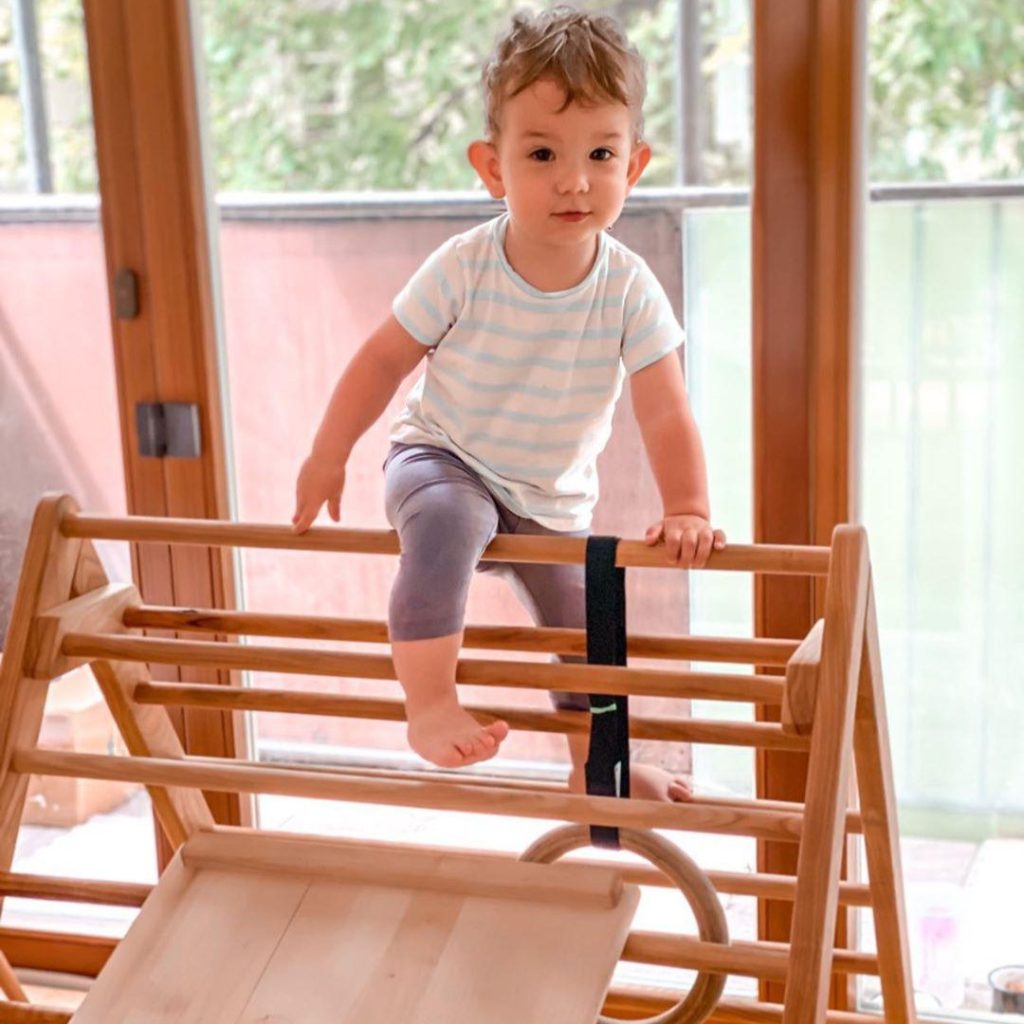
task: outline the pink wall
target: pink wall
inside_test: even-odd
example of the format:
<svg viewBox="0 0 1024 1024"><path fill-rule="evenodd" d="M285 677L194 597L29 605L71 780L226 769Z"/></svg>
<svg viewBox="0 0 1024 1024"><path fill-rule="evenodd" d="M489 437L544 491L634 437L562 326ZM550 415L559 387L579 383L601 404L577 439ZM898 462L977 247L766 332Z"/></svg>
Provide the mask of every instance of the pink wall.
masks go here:
<svg viewBox="0 0 1024 1024"><path fill-rule="evenodd" d="M398 221L225 221L219 238L230 404L230 435L239 519L287 523L292 511L294 478L334 383L352 352L388 311L391 298L427 254L446 237L471 225L470 221L413 219ZM99 228L88 224L11 224L0 227L0 469L4 481L0 511L0 565L10 592L32 507L40 490L57 487L69 490L90 510L121 511L124 507L117 408ZM249 608L383 619L394 559L250 551L243 553L244 597ZM657 516L658 500L628 407L628 389L619 409L614 437L601 461L602 499L594 530L636 537ZM401 398L358 444L350 463L342 513L344 524L384 528L381 464L387 449L387 422ZM630 628L645 632L682 632L688 624L685 575L657 571L632 574ZM264 714L256 725L262 737L405 748L400 726ZM681 245L673 217L650 212L625 217L618 235L648 259L679 308ZM500 581L479 577L474 584L468 615L470 623L527 624L527 615ZM396 696L396 684L258 675L256 685L303 686ZM562 739L527 735L509 745L510 754L560 758ZM491 690L465 694L470 700L548 706L545 693ZM123 573L124 553L112 552Z"/></svg>

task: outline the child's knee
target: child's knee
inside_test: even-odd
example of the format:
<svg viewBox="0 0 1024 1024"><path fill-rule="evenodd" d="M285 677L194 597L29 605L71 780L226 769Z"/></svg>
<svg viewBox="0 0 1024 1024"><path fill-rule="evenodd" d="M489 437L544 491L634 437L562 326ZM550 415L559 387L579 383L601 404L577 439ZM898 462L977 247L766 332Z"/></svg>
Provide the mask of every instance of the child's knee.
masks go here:
<svg viewBox="0 0 1024 1024"><path fill-rule="evenodd" d="M496 517L489 515L486 507L477 507L477 502L454 502L447 500L422 503L405 521L399 531L404 567L416 568L419 572L456 570L461 574L470 575L487 545L494 536L497 528Z"/></svg>

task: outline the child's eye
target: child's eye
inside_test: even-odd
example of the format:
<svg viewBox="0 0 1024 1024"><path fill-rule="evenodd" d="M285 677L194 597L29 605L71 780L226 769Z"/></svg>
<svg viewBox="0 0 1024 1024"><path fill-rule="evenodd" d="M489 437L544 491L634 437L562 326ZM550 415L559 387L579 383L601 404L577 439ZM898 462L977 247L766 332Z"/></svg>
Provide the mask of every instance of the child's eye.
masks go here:
<svg viewBox="0 0 1024 1024"><path fill-rule="evenodd" d="M614 158L615 153L606 147L599 147L590 153L591 158L601 161L606 161Z"/></svg>
<svg viewBox="0 0 1024 1024"><path fill-rule="evenodd" d="M542 147L533 151L529 154L531 159L541 162L547 162L554 158L554 153L548 148Z"/></svg>

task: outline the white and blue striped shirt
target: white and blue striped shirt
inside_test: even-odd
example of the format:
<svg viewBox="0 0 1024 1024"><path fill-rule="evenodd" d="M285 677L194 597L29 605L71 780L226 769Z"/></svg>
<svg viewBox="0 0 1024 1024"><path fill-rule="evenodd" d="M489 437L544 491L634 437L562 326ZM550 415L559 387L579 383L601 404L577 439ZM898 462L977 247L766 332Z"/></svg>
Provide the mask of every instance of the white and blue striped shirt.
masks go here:
<svg viewBox="0 0 1024 1024"><path fill-rule="evenodd" d="M596 460L610 436L613 413L625 377L675 350L685 337L664 291L645 261L604 231L600 235L598 256L586 278L572 289L545 293L527 283L508 263L503 245L507 213L446 241L424 263L392 303L398 323L429 349L425 371L410 391L404 408L391 427L391 441L409 444L431 444L451 451L477 472L499 501L515 513L557 530L587 530L598 495Z"/></svg>

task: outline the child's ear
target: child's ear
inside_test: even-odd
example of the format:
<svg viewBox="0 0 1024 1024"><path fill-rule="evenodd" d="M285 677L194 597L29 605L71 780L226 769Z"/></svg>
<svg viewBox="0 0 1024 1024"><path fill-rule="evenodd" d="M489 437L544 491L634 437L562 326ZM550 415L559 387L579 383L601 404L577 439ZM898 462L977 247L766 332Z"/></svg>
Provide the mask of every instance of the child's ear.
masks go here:
<svg viewBox="0 0 1024 1024"><path fill-rule="evenodd" d="M648 164L652 155L651 147L645 143L641 143L633 147L629 158L627 170L627 178L628 188L632 189Z"/></svg>
<svg viewBox="0 0 1024 1024"><path fill-rule="evenodd" d="M505 197L505 190L500 171L500 163L496 148L492 143L482 140L475 140L468 146L467 155L469 160L492 197L498 199Z"/></svg>

